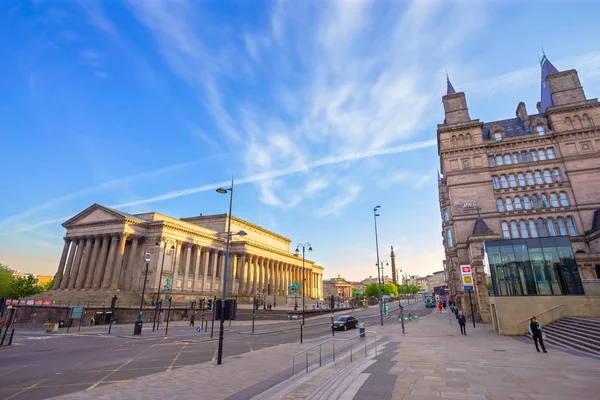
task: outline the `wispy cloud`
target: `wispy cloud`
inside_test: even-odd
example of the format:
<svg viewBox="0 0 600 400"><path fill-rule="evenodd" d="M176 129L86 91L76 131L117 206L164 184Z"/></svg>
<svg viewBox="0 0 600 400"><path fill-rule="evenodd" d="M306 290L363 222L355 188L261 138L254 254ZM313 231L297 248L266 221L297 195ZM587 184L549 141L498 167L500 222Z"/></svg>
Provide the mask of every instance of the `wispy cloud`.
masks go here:
<svg viewBox="0 0 600 400"><path fill-rule="evenodd" d="M318 209L317 215L321 216L332 215L339 215L353 202L357 199L359 195L362 190L362 186L357 184L351 184L343 187L343 193L334 197L333 199Z"/></svg>

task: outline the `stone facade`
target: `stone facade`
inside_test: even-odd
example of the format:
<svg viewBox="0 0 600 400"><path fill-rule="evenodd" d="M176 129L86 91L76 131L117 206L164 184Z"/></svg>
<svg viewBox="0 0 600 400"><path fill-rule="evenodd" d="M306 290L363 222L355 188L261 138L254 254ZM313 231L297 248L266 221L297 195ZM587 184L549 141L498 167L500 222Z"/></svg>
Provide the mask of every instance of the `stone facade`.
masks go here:
<svg viewBox="0 0 600 400"><path fill-rule="evenodd" d="M564 235L569 235L582 279L596 278L596 269L600 262L600 130L600 105L596 99L587 99L575 70L559 72L544 56L542 63L542 94L536 115L528 115L525 104L519 102L515 118L485 123L470 117L464 92L455 92L449 81L447 94L442 98L445 112L444 123L438 125L437 134L441 176L438 182L443 241L445 252L444 268L447 282L460 307L467 310L459 266L466 263L472 266L475 283L473 305L477 317L487 322L491 320L488 292L483 260L483 243L487 240Z"/></svg>
<svg viewBox="0 0 600 400"><path fill-rule="evenodd" d="M159 291L172 296L177 301L196 299L201 296L220 296L224 281L227 214L205 216L177 219L153 212L133 215L95 204L64 223L67 233L54 284L54 291L61 291L64 296L68 291L100 292L113 293L117 291L141 294L145 269L144 254L149 252L150 258L146 288L146 299L154 299ZM290 240L284 237L232 216L231 232L245 231L247 236L232 236L227 281L227 295L244 298L258 294L286 296L292 283L305 281L305 296L315 298L322 298L322 280L323 268L306 259L303 267L302 257L289 251ZM170 280L170 290L163 290Z"/></svg>

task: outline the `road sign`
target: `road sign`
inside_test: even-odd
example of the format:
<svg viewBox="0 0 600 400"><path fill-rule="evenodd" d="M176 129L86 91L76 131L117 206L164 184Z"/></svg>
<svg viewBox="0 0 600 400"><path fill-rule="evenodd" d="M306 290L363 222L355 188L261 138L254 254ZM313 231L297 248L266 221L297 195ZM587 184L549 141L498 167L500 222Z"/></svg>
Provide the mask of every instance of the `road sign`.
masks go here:
<svg viewBox="0 0 600 400"><path fill-rule="evenodd" d="M472 272L471 265L461 265L461 273L464 274L472 274Z"/></svg>
<svg viewBox="0 0 600 400"><path fill-rule="evenodd" d="M469 291L473 291L474 289L475 288L471 285L472 286L465 285L464 288L464 290Z"/></svg>
<svg viewBox="0 0 600 400"><path fill-rule="evenodd" d="M70 319L82 319L84 315L85 311L85 307L71 307L70 312Z"/></svg>
<svg viewBox="0 0 600 400"><path fill-rule="evenodd" d="M462 277L463 281L463 285L467 286L468 285L473 286L473 279L472 275L463 275Z"/></svg>
<svg viewBox="0 0 600 400"><path fill-rule="evenodd" d="M201 332L201 330L202 330L200 326L199 326L196 328L197 332Z"/></svg>

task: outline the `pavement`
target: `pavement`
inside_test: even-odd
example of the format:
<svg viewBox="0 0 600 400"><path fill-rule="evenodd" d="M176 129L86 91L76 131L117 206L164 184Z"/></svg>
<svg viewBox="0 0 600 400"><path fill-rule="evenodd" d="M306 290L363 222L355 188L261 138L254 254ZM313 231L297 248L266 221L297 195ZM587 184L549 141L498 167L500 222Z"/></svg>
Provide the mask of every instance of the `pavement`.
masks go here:
<svg viewBox="0 0 600 400"><path fill-rule="evenodd" d="M309 350L308 373L304 353L298 357L292 371L292 355L326 340L317 338L310 343L288 343L226 358L220 366L211 362L145 376L125 382L91 387L87 390L60 397L62 399L149 399L170 397L180 399L328 399L387 399L418 400L448 399L461 400L561 400L598 398L600 391L600 363L594 358L548 346L548 354L536 352L533 343L517 338L497 335L489 325L467 325L467 336L461 335L455 319L445 310L442 314L427 311L428 315L405 325L406 334L402 334L401 327L396 318L389 318L384 326L372 325L368 328L377 332L377 351L373 335L367 335L367 351L365 355L363 338L350 339L356 332L352 331L336 334L337 342L337 355L335 363L330 362L333 349L331 342ZM350 363L350 343L354 348ZM319 353L323 365L319 368Z"/></svg>
<svg viewBox="0 0 600 400"><path fill-rule="evenodd" d="M47 334L42 330L16 330L13 346L0 348L0 399L21 400L40 400L85 390L93 394L97 389L102 392L114 384L136 382L139 378L163 372L174 372L188 368L196 373L214 368L217 358L218 336L218 321L212 339L209 331L198 332L186 322L171 323L166 337L163 324L159 331L152 333L151 326L146 324L142 336L132 336L132 324L112 325L111 335L107 335L107 326L82 327L81 332L72 327L67 335L65 328L60 329L59 333ZM226 321L224 338L223 365L215 372L222 371L226 365L233 364L233 369L242 356L257 354L252 368L258 375L253 378L244 373L246 381L236 379L227 384L232 395L264 380L276 384L291 375L291 361L288 357L290 353L299 350L300 320L288 321L257 321L253 335L248 321L233 321L231 328ZM305 346L313 345L332 337L329 322L331 314L307 319L303 334ZM370 329L379 323L378 306L367 309L356 310L353 314ZM349 337L357 334L356 329L345 332L336 332L335 338ZM410 309L424 309L416 312L426 312L421 303L410 304ZM284 362L269 358L281 351ZM218 398L224 393L218 388L214 398ZM271 375L266 379L262 378L268 371ZM155 398L150 392L145 398ZM288 375L277 375L286 370ZM232 372L233 376L239 376L239 372ZM268 369L264 365L265 361L269 362ZM323 356L330 350L324 349Z"/></svg>

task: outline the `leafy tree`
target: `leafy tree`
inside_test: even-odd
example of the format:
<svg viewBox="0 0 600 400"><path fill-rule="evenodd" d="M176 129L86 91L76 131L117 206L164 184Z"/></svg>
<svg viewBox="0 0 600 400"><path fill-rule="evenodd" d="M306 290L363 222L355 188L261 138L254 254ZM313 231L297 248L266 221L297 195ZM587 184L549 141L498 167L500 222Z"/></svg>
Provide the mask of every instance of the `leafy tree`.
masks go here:
<svg viewBox="0 0 600 400"><path fill-rule="evenodd" d="M393 294L395 298L396 297L398 296L398 289L396 285L392 284L385 284L383 287L383 293L386 295L390 296Z"/></svg>
<svg viewBox="0 0 600 400"><path fill-rule="evenodd" d="M42 286L43 292L47 292L47 291L51 290L54 284L54 277L53 279L44 285Z"/></svg>
<svg viewBox="0 0 600 400"><path fill-rule="evenodd" d="M15 299L26 297L42 293L43 288L36 285L33 276L29 275L25 277L20 277L12 279L8 286L8 295L7 297Z"/></svg>
<svg viewBox="0 0 600 400"><path fill-rule="evenodd" d="M8 266L0 263L0 297L8 297L9 291L9 283L13 280L12 271Z"/></svg>
<svg viewBox="0 0 600 400"><path fill-rule="evenodd" d="M376 283L371 283L373 284L368 284L365 289L365 296L368 297L373 297L378 298L379 296L379 285Z"/></svg>

